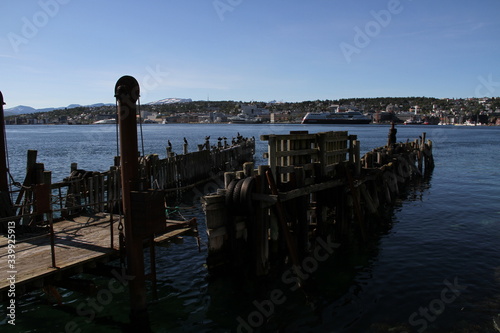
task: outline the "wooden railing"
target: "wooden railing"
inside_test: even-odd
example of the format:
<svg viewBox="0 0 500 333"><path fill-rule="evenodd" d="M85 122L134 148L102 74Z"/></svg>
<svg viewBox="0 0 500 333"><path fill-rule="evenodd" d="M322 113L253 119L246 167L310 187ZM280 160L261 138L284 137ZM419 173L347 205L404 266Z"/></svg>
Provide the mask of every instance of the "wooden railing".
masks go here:
<svg viewBox="0 0 500 333"><path fill-rule="evenodd" d="M23 184L17 183L17 188L9 193L10 199L5 196L6 201L11 201L11 207L0 211L0 222L14 221L22 225L36 225L43 222L43 213L40 209L40 203L46 203L54 219L83 214L93 214L101 212L110 212L118 209L121 198L121 190L120 169L119 165L111 167L107 172L96 172L80 170L75 162L71 166L71 174L61 182L52 183L52 176L50 171L45 171L43 163L36 163L37 151L28 151L28 157L27 174ZM198 146L198 151L188 153L186 148L184 154L177 155L170 152L166 158L160 159L158 155L148 155L140 158L140 170L143 181L143 187L163 191L167 193L185 188L210 179L227 171L236 169L245 162L252 161L255 150L255 140L240 137L231 146L226 143L213 147L208 144ZM40 191L40 184L46 185L47 191Z"/></svg>

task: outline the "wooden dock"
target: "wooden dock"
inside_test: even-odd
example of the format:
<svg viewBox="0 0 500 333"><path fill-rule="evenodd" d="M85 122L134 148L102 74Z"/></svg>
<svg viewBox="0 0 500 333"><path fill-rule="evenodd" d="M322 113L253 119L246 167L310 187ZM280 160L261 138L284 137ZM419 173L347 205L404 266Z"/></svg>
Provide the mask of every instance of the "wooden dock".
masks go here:
<svg viewBox="0 0 500 333"><path fill-rule="evenodd" d="M94 268L98 264L104 264L112 260L120 258L119 239L119 216L105 213L99 213L94 215L77 217L54 223L55 247L55 253L56 267L52 267L52 254L49 233L46 232L40 235L32 234L16 240L15 247L15 265L12 269L8 263L8 238L4 235L0 236L0 295L5 296L10 286L9 275L15 276L16 295L21 295L25 292L58 282L66 277L81 273L90 268ZM166 225L166 232L155 237L155 244L163 243L197 229L191 221L179 221L167 220Z"/></svg>
<svg viewBox="0 0 500 333"><path fill-rule="evenodd" d="M364 243L377 228L385 223L384 214L392 206L409 181L430 174L434 166L431 140L426 141L425 133L413 142L396 142L396 130L393 125L389 134L388 144L360 156L360 143L355 135L350 135L346 132L326 132L313 134L303 131L282 135L264 135L260 138L268 142L268 165L262 165L255 169L252 163L246 163L242 171L225 173L225 187L203 198L209 242L209 252L207 263L210 269L226 266L246 266L253 274L260 276L268 274L271 267L271 258L281 257L283 261L298 267L300 259L307 255L318 239L332 239L337 242L348 243L356 239Z"/></svg>
<svg viewBox="0 0 500 333"><path fill-rule="evenodd" d="M26 177L17 190L0 192L0 299L9 290L10 282L6 279L11 275L15 275L16 295L81 272L86 268L115 259L119 257L119 217L122 210L121 165L119 161L106 172L81 171L74 162L71 166L70 176L59 182L52 183L51 171L46 171L43 163L37 163L37 151L29 150L27 154ZM155 220L161 225L155 234L153 244L160 244L197 228L189 221L175 221L166 216L164 211L168 200L175 200L176 196L192 186L212 179L253 159L255 140L238 136L229 144L225 139L212 146L208 140L198 146L198 151L190 152L186 143L183 148L183 154L175 154L167 146L167 157L162 159L157 154L138 158L138 171L143 179L142 186L155 193L156 205L143 209L150 199L143 190L136 197L136 218L149 221ZM8 221L16 222L16 239L14 256L9 257L8 246ZM26 229L46 228L44 233L31 237L21 236L22 227ZM9 269L9 259L15 257L14 269ZM50 227L52 223L54 229L52 246ZM147 221L147 228L158 228ZM56 268L51 264L54 259ZM10 197L14 198L11 206Z"/></svg>
<svg viewBox="0 0 500 333"><path fill-rule="evenodd" d="M178 197L187 189L220 176L226 171L234 170L246 162L253 161L256 140L238 135L229 142L227 138L217 138L217 145L211 145L208 135L193 153L188 151L189 143L184 137L183 154L174 154L170 141L166 142L166 157L161 159L159 155L139 156L137 125L138 101L140 90L138 81L130 76L123 76L116 83L114 93L117 104L116 116L118 120L117 135L120 156L114 157L114 164L107 172L96 172L79 169L75 162L71 166L71 174L61 182L52 182L52 173L41 163L37 163L37 151L28 151L25 179L21 183L14 181L8 169L3 118L3 96L0 92L0 298L8 298L15 311L16 298L31 289L45 287L58 294L52 286L67 285L67 278L93 268L93 274L102 274L110 267L99 265L117 258L122 258L122 266L132 278L128 283L130 302L130 330L148 332L150 328L147 306L147 280L151 281L153 297L156 293L156 261L155 246L192 231L197 235L196 219L185 221L171 220L167 213L169 201ZM41 231L38 235L27 236L22 232L29 230ZM149 260L145 260L144 249L149 247Z"/></svg>

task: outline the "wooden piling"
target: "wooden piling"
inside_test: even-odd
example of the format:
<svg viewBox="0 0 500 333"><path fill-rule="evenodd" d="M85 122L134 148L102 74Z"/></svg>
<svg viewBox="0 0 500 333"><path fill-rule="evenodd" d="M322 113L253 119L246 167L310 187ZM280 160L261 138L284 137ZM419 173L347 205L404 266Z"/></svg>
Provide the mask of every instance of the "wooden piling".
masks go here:
<svg viewBox="0 0 500 333"><path fill-rule="evenodd" d="M139 96L139 84L132 76L124 76L117 81L115 88L115 96L117 100L120 148L121 156L120 164L121 168L121 175L122 199L125 227L125 236L127 256L127 265L129 274L135 277L129 281L131 314L130 312L131 324L135 331L141 330L150 331L147 309L144 264L143 245L143 239L134 232L139 227L135 226L141 222L133 218L132 204L131 197L131 191L137 191L141 190L138 172L139 168L137 154L138 149L137 138L136 103Z"/></svg>
<svg viewBox="0 0 500 333"><path fill-rule="evenodd" d="M313 134L305 132L292 132L288 135L263 135L260 139L269 141L267 155L269 165L259 166L258 174L254 175L252 163L244 165L243 170L225 174L225 193L231 198L239 197L241 183L255 177L257 186L252 198L253 212L249 213L239 206L235 207L233 199L227 200L217 208L219 212L207 212L207 226L217 223L216 216L225 210L233 209L233 222L241 226L243 221L248 236L246 241L237 243L250 248L243 251L239 245L234 253L248 252L252 255L247 262L258 276L270 270L266 265L281 261L288 255L292 265L297 265L301 256L306 256L312 235L326 237L333 236L335 240L347 243L355 237L367 242L376 225L382 225L385 210L393 204L401 189L410 180L422 174L418 171L419 157L424 156L427 170L432 156L432 142L422 144L421 139L414 144L396 143L394 126L392 126L387 145L375 149L360 157L360 143L355 135L349 135L345 132L328 132ZM226 240L221 237L214 241L217 247L224 247ZM209 244L217 233L210 231ZM240 266L243 256L235 254ZM209 261L212 256L212 245L209 245ZM266 175L267 184L260 184ZM237 239L242 236L237 231Z"/></svg>
<svg viewBox="0 0 500 333"><path fill-rule="evenodd" d="M5 138L5 126L3 105L5 104L2 93L0 91L0 217L7 217L13 215L13 210L11 198L9 194L8 175L8 169L7 152ZM0 231L4 229L1 224L0 226Z"/></svg>
<svg viewBox="0 0 500 333"><path fill-rule="evenodd" d="M5 129L4 110L3 105L5 104L2 93L0 91L0 192L7 194L9 189L8 182L7 156L5 137Z"/></svg>

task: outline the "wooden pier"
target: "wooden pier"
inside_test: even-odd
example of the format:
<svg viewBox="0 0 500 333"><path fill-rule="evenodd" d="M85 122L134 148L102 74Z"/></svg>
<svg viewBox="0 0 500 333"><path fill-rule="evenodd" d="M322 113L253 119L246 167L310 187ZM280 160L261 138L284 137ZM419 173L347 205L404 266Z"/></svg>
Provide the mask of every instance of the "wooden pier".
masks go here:
<svg viewBox="0 0 500 333"><path fill-rule="evenodd" d="M139 84L133 77L125 76L118 80L115 89L119 135L120 156L115 157L114 164L107 172L97 172L78 169L77 163L70 166L70 175L61 182L52 182L52 173L41 163L37 163L37 151L30 150L27 155L26 176L22 183L13 181L8 169L4 138L3 97L0 92L0 299L16 303L19 296L34 289L47 288L57 294L53 286L68 286L72 276L83 272L106 275L112 267L105 264L120 257L125 273L135 277L128 282L130 297L130 330L149 332L146 282L151 281L153 298L156 292L156 261L155 246L167 242L174 242L180 235L191 235L198 237L196 218L189 220L174 220L169 213L169 203L189 188L221 176L225 172L239 168L246 162L253 161L256 140L238 135L233 139L218 138L216 144L211 144L209 136L191 153L186 138L182 154L175 154L169 141L166 146L165 158L155 155L140 156L138 147L136 105L139 94ZM145 249L149 249L149 265L145 267Z"/></svg>
<svg viewBox="0 0 500 333"><path fill-rule="evenodd" d="M73 272L81 271L82 267L117 258L119 250L119 239L118 220L123 219L121 173L119 158L108 171L100 172L80 170L75 162L69 168L69 176L60 182L52 183L52 172L45 170L45 164L37 162L38 152L30 149L27 153L26 176L23 182L14 185L14 190L1 192L0 230L4 235L0 234L0 269L7 268L8 254L7 248L8 222L15 223L17 240L16 247L16 285L19 295L25 291L52 281L59 280ZM159 216L166 224L156 232L154 244L166 241L198 229L189 221L175 221L164 212L168 211L168 203L175 200L185 189L221 176L225 171L233 170L248 161L252 161L255 148L255 140L237 136L229 144L221 140L217 145L211 146L208 140L198 146L198 151L188 152L187 145L183 147L184 154L174 154L171 147L167 147L165 159L155 155L149 155L138 158L138 169L143 187L148 189L157 199L157 205L151 209L163 211ZM0 298L5 295L9 285L4 276L9 271L5 269L0 274ZM134 196L139 206L152 199L138 193ZM137 212L140 218L154 219L144 211ZM36 230L35 237L27 239L25 235ZM29 257L38 258L34 261L23 259ZM78 230L74 235L67 230ZM154 228L150 223L147 228Z"/></svg>
<svg viewBox="0 0 500 333"><path fill-rule="evenodd" d="M209 243L208 265L211 270L221 267L247 266L253 274L260 276L269 273L272 259L282 262L286 261L295 266L313 248L317 239L331 239L336 242L346 243L355 238L365 241L373 230L385 223L384 214L393 204L407 182L430 173L434 166L432 154L432 141L426 141L425 134L413 142L396 143L396 130L393 125L389 132L388 144L360 156L360 144L355 135L350 135L346 132L327 132L312 134L305 132L292 132L288 135L262 135L261 140L268 141L268 165L262 165L255 169L252 163L246 163L241 171L225 174L225 187L217 192L203 197Z"/></svg>
<svg viewBox="0 0 500 333"><path fill-rule="evenodd" d="M33 233L17 240L15 249L16 257L14 269L9 268L8 251L8 239L6 235L0 235L0 300L5 297L10 286L9 275L15 275L16 294L19 296L32 290L39 289L47 285L58 285L64 282L64 279L80 273L91 271L99 264L105 264L122 256L119 245L119 224L120 216L103 213L98 214L85 216L84 215L54 223L55 244L54 251L56 266L52 266L52 253L50 237L47 233L39 234ZM155 244L160 244L171 241L176 237L186 234L192 234L197 231L195 221L166 221L166 232L154 238Z"/></svg>

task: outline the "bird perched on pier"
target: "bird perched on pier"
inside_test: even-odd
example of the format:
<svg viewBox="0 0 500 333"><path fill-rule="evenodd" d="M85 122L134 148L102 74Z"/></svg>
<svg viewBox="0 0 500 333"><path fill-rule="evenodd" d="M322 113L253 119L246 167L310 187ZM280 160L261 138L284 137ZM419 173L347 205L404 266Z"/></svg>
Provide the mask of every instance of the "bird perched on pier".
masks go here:
<svg viewBox="0 0 500 333"><path fill-rule="evenodd" d="M220 141L222 140L222 137L218 137L217 140Z"/></svg>
<svg viewBox="0 0 500 333"><path fill-rule="evenodd" d="M205 139L205 141L208 141L210 138L210 136L206 136Z"/></svg>
<svg viewBox="0 0 500 333"><path fill-rule="evenodd" d="M168 141L168 147L172 148L172 145L169 139Z"/></svg>
<svg viewBox="0 0 500 333"><path fill-rule="evenodd" d="M183 139L185 144L188 144L187 139L184 137Z"/></svg>

